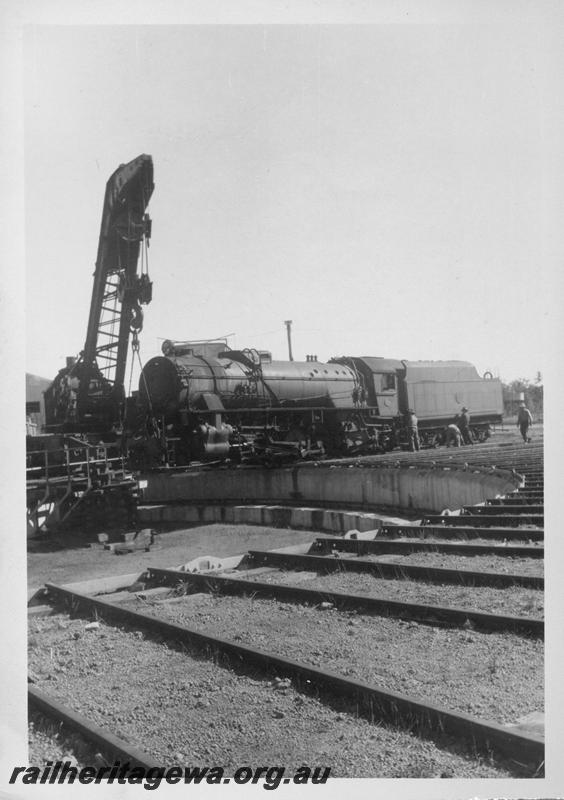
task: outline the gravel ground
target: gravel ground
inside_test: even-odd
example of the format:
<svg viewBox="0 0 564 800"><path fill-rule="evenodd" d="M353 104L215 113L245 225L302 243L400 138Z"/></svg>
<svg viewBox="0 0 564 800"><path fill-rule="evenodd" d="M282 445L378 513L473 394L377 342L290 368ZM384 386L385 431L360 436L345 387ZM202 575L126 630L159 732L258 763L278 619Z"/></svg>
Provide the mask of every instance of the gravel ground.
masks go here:
<svg viewBox="0 0 564 800"><path fill-rule="evenodd" d="M86 620L58 616L30 621L30 674L38 687L167 764L224 765L230 774L241 765L284 764L289 772L302 764L331 766L333 777L451 777L462 778L515 777L517 765L495 765L465 754L450 739L434 742L360 719L345 701L303 695L288 682L280 685L258 673L239 675L229 664L210 661L131 631L101 624L97 630L85 631ZM150 605L132 599L134 607L266 649L491 720L509 722L543 708L543 642L507 634L485 634L470 630L444 629L395 620L255 599L199 595L169 604ZM314 540L315 532L247 526L209 525L162 533L150 553L139 552L120 557L73 540L72 548L32 553L28 555L28 586L37 587L46 581L65 582L144 570L148 565L173 566L203 555L231 556L253 548L268 549ZM341 573L325 576L309 573L271 571L256 578L328 589L529 616L543 616L543 592L517 587L498 589L465 587L379 579L367 574ZM100 763L101 755L88 742L33 712L30 721L30 763L40 764L53 759L70 760L79 765ZM542 562L502 557L461 557L438 554L416 554L390 557L403 563L461 566L494 571L542 573ZM528 528L521 530L526 543Z"/></svg>
<svg viewBox="0 0 564 800"><path fill-rule="evenodd" d="M101 624L96 631L84 631L85 620L58 616L32 622L29 662L35 685L155 757L164 765L223 765L229 775L242 765L280 764L290 772L301 765L330 766L332 777L441 777L471 778L516 776L514 771L457 753L456 743L443 739L440 749L435 743L358 718L350 705L337 701L332 706L296 691L289 681L280 684L256 674L238 674L227 664L221 665L176 650L161 642L149 641L140 633ZM68 752L66 746L33 723L31 751L34 760L54 759Z"/></svg>
<svg viewBox="0 0 564 800"><path fill-rule="evenodd" d="M66 542L68 546L27 552L28 588L37 588L47 582L64 583L135 572L141 572L149 566L169 567L183 563L197 557L206 555L225 556L243 553L249 549L270 549L314 540L315 536L312 532L256 526L215 524L159 533L149 553L138 551L123 555L117 555L98 547L92 548L82 538L69 536L60 545Z"/></svg>
<svg viewBox="0 0 564 800"><path fill-rule="evenodd" d="M526 714L543 709L543 642L508 633L479 633L472 630L439 628L383 617L374 617L256 598L228 597L199 594L182 603L160 604L147 610L162 618L202 629L214 635L230 638L304 662L332 670L382 687L500 723L513 723Z"/></svg>
<svg viewBox="0 0 564 800"><path fill-rule="evenodd" d="M258 581L289 584L298 583L312 589L372 595L395 600L461 607L494 613L522 616L542 617L544 606L544 591L515 586L503 588L460 586L394 579L382 579L368 573L338 572L322 576L312 572L278 571L273 570L267 573L247 576L245 571L238 571L234 575Z"/></svg>
<svg viewBox="0 0 564 800"><path fill-rule="evenodd" d="M421 552L403 555L399 554L383 555L368 554L358 557L367 560L377 560L381 558L403 564L407 564L454 569L465 569L480 572L491 572L507 574L529 575L543 577L544 563L543 559L522 557L511 557L495 555L484 555L476 556L456 555L428 552ZM343 554L344 557L355 557L354 554Z"/></svg>
<svg viewBox="0 0 564 800"><path fill-rule="evenodd" d="M101 766L105 763L113 763L113 759L107 753L105 757L100 753L98 748L85 740L81 735L60 726L58 722L34 710L30 712L28 744L29 742L29 765L41 766L48 761L69 761L71 765L80 767L85 766L97 765Z"/></svg>

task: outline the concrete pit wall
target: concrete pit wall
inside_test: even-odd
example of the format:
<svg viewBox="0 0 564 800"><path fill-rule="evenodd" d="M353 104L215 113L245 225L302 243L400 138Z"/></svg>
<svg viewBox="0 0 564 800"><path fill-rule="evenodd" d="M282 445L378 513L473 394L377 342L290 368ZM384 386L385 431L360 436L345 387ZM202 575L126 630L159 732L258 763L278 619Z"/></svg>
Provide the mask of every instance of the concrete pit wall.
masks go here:
<svg viewBox="0 0 564 800"><path fill-rule="evenodd" d="M154 473L143 477L147 484L143 491L142 503L189 503L194 505L251 503L308 504L316 506L353 507L358 510L390 509L407 514L439 513L447 509L453 511L463 506L483 503L486 499L510 493L520 485L520 481L508 471L446 468L424 469L395 467L375 468L350 466L344 467L316 468L311 465L284 469L244 469L192 472L172 474Z"/></svg>
<svg viewBox="0 0 564 800"><path fill-rule="evenodd" d="M260 525L265 527L301 529L325 532L336 535L343 535L349 531L372 532L387 523L398 524L404 521L374 513L302 507L266 505L238 505L234 506L218 505L154 505L139 507L139 519L143 525L155 525L161 523L184 523L202 525L214 523L231 524Z"/></svg>

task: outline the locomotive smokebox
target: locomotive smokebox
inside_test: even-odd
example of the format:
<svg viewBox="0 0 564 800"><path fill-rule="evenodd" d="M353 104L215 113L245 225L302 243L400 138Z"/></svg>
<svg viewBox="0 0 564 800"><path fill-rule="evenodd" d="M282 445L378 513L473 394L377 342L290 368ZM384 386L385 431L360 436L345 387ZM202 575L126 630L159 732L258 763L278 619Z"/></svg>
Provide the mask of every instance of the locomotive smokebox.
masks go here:
<svg viewBox="0 0 564 800"><path fill-rule="evenodd" d="M141 402L147 407L152 409L154 413L168 415L174 413L178 406L179 395L182 388L177 369L171 361L164 357L156 357L147 362L142 371L139 384L139 394Z"/></svg>

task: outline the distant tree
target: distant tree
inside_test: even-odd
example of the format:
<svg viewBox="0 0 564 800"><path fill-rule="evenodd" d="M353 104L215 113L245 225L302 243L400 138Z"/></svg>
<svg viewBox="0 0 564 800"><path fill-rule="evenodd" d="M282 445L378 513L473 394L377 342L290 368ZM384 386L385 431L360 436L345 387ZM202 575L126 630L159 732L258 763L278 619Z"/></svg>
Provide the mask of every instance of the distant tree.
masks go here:
<svg viewBox="0 0 564 800"><path fill-rule="evenodd" d="M517 412L519 403L523 398L534 419L542 418L543 414L543 392L542 375L538 371L535 381L533 382L525 378L520 378L508 383L502 382L504 409L504 416L514 416Z"/></svg>

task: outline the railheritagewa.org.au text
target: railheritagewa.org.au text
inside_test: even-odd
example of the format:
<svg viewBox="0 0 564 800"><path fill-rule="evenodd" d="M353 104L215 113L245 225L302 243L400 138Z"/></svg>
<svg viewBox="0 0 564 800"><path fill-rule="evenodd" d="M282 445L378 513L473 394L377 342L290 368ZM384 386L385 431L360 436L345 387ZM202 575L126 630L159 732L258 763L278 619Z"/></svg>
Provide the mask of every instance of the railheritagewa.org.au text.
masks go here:
<svg viewBox="0 0 564 800"><path fill-rule="evenodd" d="M8 783L13 784L20 782L24 784L133 784L142 785L145 790L155 790L163 783L171 785L180 783L189 784L257 784L268 790L274 790L283 784L305 785L310 784L325 784L330 776L330 768L325 766L301 766L290 774L284 766L265 766L261 767L241 766L232 774L227 774L223 766L202 766L198 767L178 766L146 768L116 761L113 765L101 767L88 766L76 767L69 761L54 761L41 767L29 766L14 767Z"/></svg>

